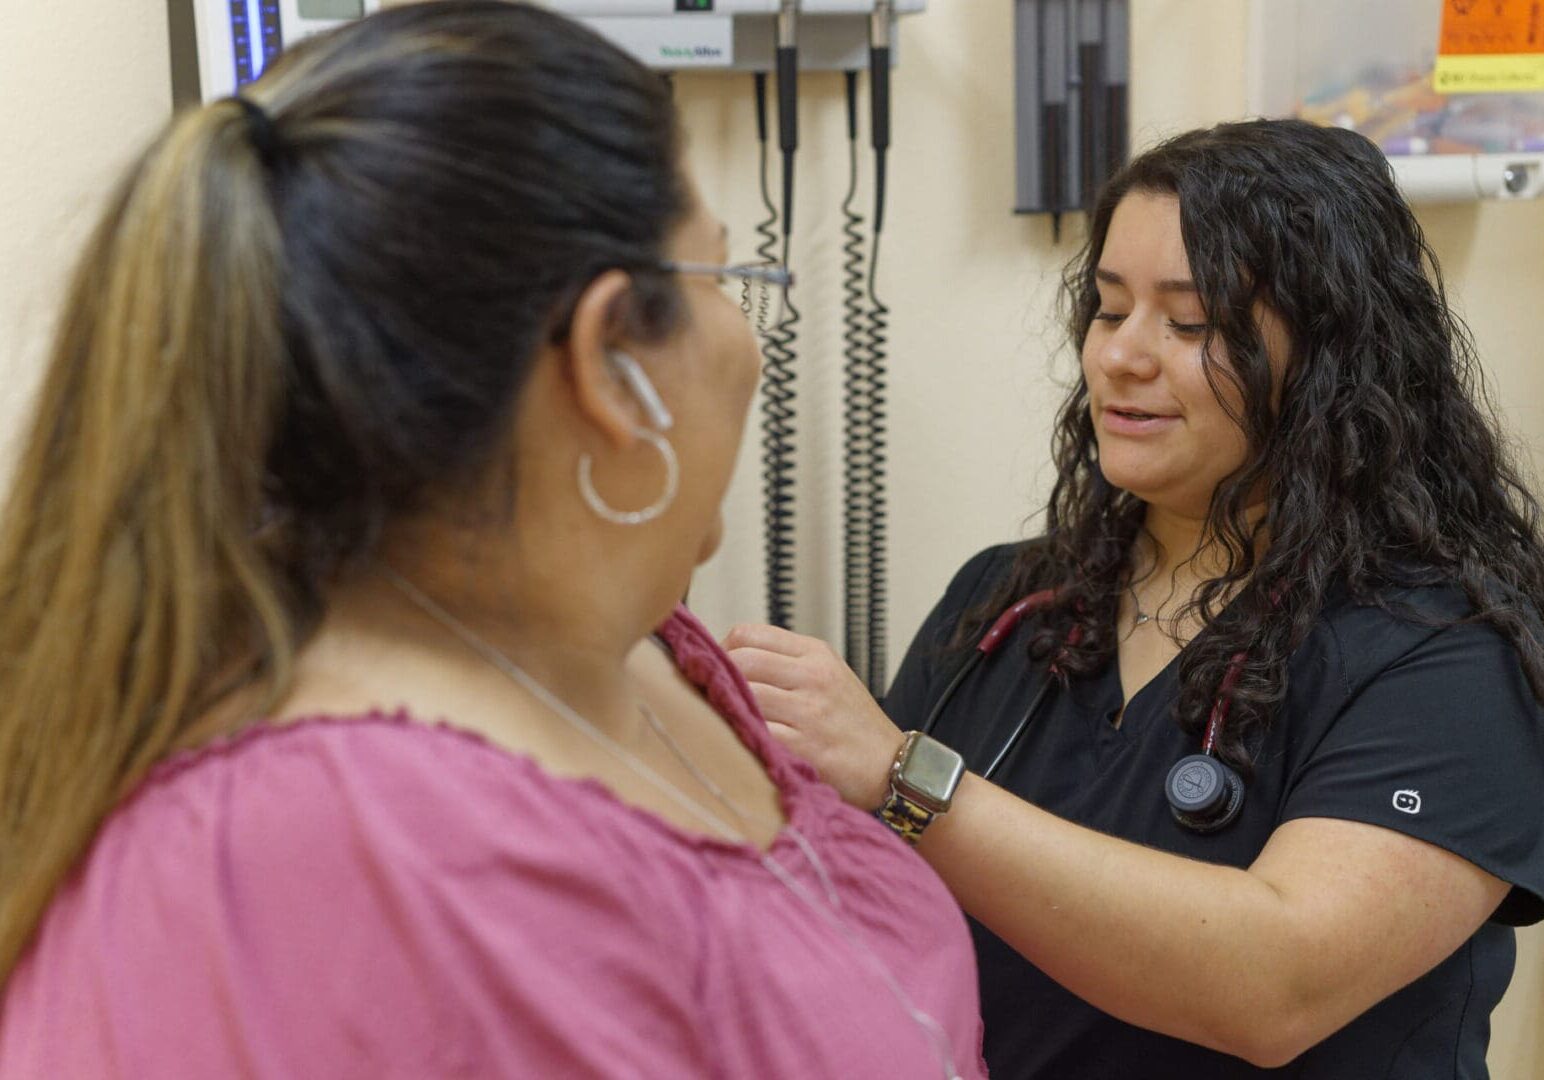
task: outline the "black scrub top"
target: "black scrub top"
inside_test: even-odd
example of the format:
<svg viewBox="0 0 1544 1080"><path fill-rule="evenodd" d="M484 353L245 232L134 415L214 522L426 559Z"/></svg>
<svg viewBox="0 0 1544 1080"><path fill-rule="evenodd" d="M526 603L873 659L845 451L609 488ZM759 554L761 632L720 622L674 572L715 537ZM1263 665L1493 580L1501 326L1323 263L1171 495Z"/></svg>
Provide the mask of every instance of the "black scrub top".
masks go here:
<svg viewBox="0 0 1544 1080"><path fill-rule="evenodd" d="M1117 666L1051 691L1020 745L993 777L995 783L1067 820L1151 847L1218 864L1248 867L1279 824L1301 816L1349 819L1393 829L1450 850L1515 886L1495 914L1451 957L1288 1065L1276 1071L1123 1023L1064 990L985 928L971 922L979 961L986 1058L994 1078L1049 1080L1288 1077L1316 1080L1417 1080L1485 1077L1490 1014L1511 979L1515 957L1514 926L1538 922L1544 910L1544 720L1511 646L1489 626L1433 628L1343 599L1331 601L1290 661L1288 696L1260 750L1238 820L1217 834L1198 835L1172 820L1163 791L1170 766L1199 747L1173 722L1177 660L1138 692L1115 727L1123 697ZM1010 571L1017 544L982 551L961 569L915 639L883 705L901 729L918 729L967 652L947 648L960 617L986 601ZM978 772L995 756L1045 677L1044 664L1031 664L1026 653L1031 620L963 682L933 732ZM1457 589L1391 591L1387 598L1443 618L1463 614L1468 604ZM1206 971L1173 971L1173 994L1206 994Z"/></svg>

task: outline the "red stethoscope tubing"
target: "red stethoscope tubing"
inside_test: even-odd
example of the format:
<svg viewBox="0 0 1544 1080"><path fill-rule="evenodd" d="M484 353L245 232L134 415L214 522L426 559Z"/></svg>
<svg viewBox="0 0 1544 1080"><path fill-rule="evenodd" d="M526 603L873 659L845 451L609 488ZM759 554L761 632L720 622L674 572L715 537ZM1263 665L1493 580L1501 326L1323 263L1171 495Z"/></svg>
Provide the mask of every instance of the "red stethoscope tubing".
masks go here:
<svg viewBox="0 0 1544 1080"><path fill-rule="evenodd" d="M924 733L931 734L946 707L961 685L985 658L995 653L1027 617L1048 607L1058 597L1058 589L1043 589L1021 598L1004 611L981 638L970 656L953 677L930 711L922 729ZM1200 752L1211 757L1228 711L1228 703L1244 666L1246 654L1241 652L1233 654L1210 713ZM981 775L989 780L1023 737L1053 684L1061 675L1059 664L1065 649L1048 666L1048 677L1037 691L1023 715L1001 748ZM1079 628L1074 627L1069 633L1066 647L1075 646L1081 636Z"/></svg>

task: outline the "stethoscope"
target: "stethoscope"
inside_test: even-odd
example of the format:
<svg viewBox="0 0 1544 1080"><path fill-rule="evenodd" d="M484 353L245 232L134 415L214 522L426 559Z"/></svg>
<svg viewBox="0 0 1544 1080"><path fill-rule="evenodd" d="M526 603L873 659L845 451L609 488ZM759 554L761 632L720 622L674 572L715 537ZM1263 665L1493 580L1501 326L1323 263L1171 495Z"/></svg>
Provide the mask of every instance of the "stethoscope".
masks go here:
<svg viewBox="0 0 1544 1080"><path fill-rule="evenodd" d="M1200 753L1188 755L1176 763L1166 776L1165 793L1173 818L1185 827L1199 833L1212 833L1225 827L1238 817L1244 795L1244 782L1238 773L1213 755L1217 739L1227 715L1230 696L1243 670L1246 654L1240 651L1232 657L1211 710ZM1027 595L1002 612L942 692L921 729L929 735L962 683L986 658L996 652L1026 617L1047 607L1057 598L1058 590L1046 589ZM1081 637L1080 628L1073 627L1062 650L1051 660L1046 678L1003 745L980 775L989 781L1015 749L1037 715L1052 686L1066 677L1060 665L1067 649L1076 645Z"/></svg>

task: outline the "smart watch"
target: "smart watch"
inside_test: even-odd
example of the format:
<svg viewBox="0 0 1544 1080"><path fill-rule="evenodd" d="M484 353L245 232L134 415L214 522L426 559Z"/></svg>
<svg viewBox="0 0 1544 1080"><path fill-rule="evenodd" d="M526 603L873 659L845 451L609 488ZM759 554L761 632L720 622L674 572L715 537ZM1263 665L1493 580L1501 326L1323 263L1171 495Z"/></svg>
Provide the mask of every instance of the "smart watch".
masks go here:
<svg viewBox="0 0 1544 1080"><path fill-rule="evenodd" d="M909 844L915 845L934 818L948 810L965 771L964 761L961 755L930 736L915 730L908 731L891 767L889 795L876 814Z"/></svg>

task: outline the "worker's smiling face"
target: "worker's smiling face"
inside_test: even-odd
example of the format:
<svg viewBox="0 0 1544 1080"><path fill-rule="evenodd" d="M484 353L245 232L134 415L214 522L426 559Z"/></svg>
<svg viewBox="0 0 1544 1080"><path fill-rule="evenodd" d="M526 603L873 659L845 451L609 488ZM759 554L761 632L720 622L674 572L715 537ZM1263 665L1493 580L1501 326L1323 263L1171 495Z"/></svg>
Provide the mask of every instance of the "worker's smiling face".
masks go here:
<svg viewBox="0 0 1544 1080"><path fill-rule="evenodd" d="M1247 438L1235 418L1240 404L1235 388L1221 382L1227 401L1220 400L1208 379L1204 360L1209 319L1194 283L1183 240L1179 200L1171 195L1136 191L1122 199L1112 216L1095 275L1100 304L1087 333L1081 357L1101 470L1108 481L1153 505L1189 517L1204 518L1217 485L1246 462ZM1275 359L1286 352L1278 320L1261 310L1261 327ZM1229 365L1219 340L1210 344L1214 364Z"/></svg>

